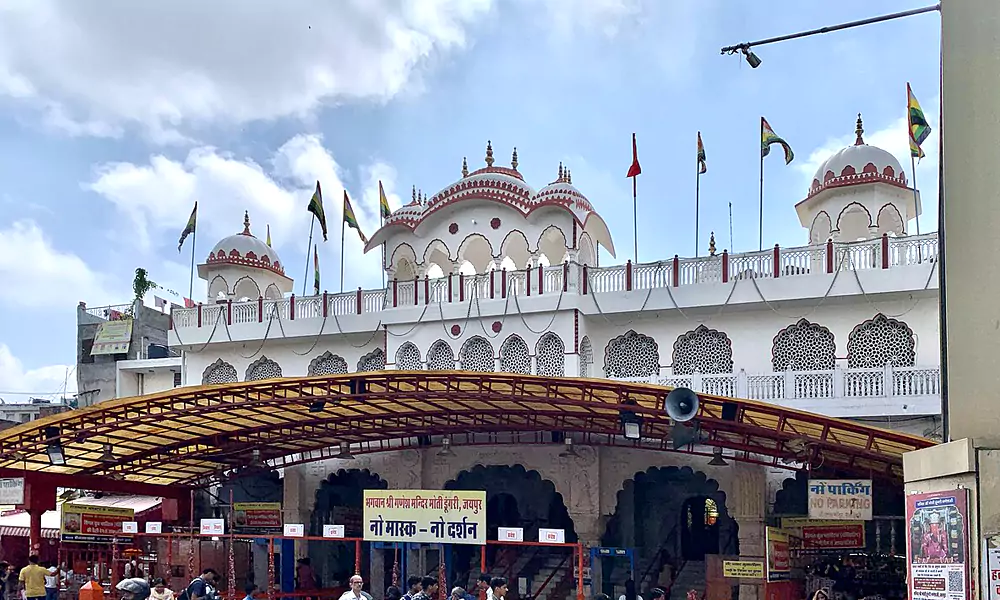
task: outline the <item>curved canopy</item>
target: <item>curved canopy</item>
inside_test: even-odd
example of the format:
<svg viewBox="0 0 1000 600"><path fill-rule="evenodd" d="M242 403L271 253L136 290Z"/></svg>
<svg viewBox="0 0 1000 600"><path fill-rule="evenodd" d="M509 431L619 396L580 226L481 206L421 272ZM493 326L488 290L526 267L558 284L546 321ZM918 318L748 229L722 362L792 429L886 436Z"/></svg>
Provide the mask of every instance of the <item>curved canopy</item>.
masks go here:
<svg viewBox="0 0 1000 600"><path fill-rule="evenodd" d="M199 485L258 459L279 467L331 457L340 443L349 443L353 454L428 445L430 436L450 435L455 443L505 443L552 443L551 431L572 432L579 443L674 450L670 439L672 423L663 408L665 395L673 388L647 384L576 378L553 378L514 374L437 371L386 371L181 388L145 396L117 399L23 424L0 433L0 470L67 476L93 476L146 484ZM728 449L727 458L768 464L805 463L816 471L853 477L902 479L902 453L933 445L926 439L758 402L703 395L697 417L703 445ZM642 422L642 440L622 438L622 410L639 416ZM49 447L61 447L66 464L52 464Z"/></svg>

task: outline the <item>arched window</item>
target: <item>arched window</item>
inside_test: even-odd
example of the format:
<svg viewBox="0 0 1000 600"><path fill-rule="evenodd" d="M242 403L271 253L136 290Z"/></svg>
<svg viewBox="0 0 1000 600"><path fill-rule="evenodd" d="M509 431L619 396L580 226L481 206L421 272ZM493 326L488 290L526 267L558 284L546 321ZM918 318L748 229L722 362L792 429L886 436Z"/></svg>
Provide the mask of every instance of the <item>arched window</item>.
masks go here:
<svg viewBox="0 0 1000 600"><path fill-rule="evenodd" d="M406 342L401 345L397 351L395 361L395 368L398 370L411 371L424 369L420 353L416 346L410 342Z"/></svg>
<svg viewBox="0 0 1000 600"><path fill-rule="evenodd" d="M632 329L624 334L610 341L606 347L605 356L605 373L607 377L620 378L638 378L651 377L659 374L659 357L658 346L653 338L637 333Z"/></svg>
<svg viewBox="0 0 1000 600"><path fill-rule="evenodd" d="M814 371L834 369L836 346L834 336L827 328L801 318L798 322L783 329L773 338L772 353L772 364L774 371Z"/></svg>
<svg viewBox="0 0 1000 600"><path fill-rule="evenodd" d="M539 375L553 377L561 377L565 375L565 345L559 336L552 332L547 332L541 336L536 345L536 374Z"/></svg>
<svg viewBox="0 0 1000 600"><path fill-rule="evenodd" d="M281 367L275 362L265 356L261 356L260 358L249 365L246 372L245 381L255 381L282 377Z"/></svg>
<svg viewBox="0 0 1000 600"><path fill-rule="evenodd" d="M219 359L206 368L203 374L202 385L216 384L233 383L238 382L238 375L235 368L231 364Z"/></svg>
<svg viewBox="0 0 1000 600"><path fill-rule="evenodd" d="M584 336L580 344L579 351L579 377L592 377L591 373L594 359L592 346L588 336Z"/></svg>
<svg viewBox="0 0 1000 600"><path fill-rule="evenodd" d="M732 342L725 333L700 325L696 328L678 337L673 346L673 374L678 375L689 375L695 372L706 374L733 373Z"/></svg>
<svg viewBox="0 0 1000 600"><path fill-rule="evenodd" d="M501 347L500 356L501 371L509 373L524 374L531 374L531 362L528 347L522 338L516 334L508 337Z"/></svg>
<svg viewBox="0 0 1000 600"><path fill-rule="evenodd" d="M428 370L455 370L455 360L453 351L450 345L444 340L437 340L431 347L427 355L427 366Z"/></svg>
<svg viewBox="0 0 1000 600"><path fill-rule="evenodd" d="M495 364L493 348L489 341L480 336L474 336L466 341L461 348L460 355L461 366L462 370L481 372L493 372L495 369Z"/></svg>
<svg viewBox="0 0 1000 600"><path fill-rule="evenodd" d="M322 375L345 374L349 371L345 359L328 351L318 357L312 360L309 366L308 375Z"/></svg>
<svg viewBox="0 0 1000 600"><path fill-rule="evenodd" d="M386 355L382 348L376 348L359 359L357 367L357 372L369 372L385 370L386 364ZM417 354L419 360L419 351Z"/></svg>
<svg viewBox="0 0 1000 600"><path fill-rule="evenodd" d="M879 313L873 318L858 325L852 330L847 344L848 360L848 368L874 369L885 367L887 363L895 367L910 367L915 365L915 336L907 324Z"/></svg>

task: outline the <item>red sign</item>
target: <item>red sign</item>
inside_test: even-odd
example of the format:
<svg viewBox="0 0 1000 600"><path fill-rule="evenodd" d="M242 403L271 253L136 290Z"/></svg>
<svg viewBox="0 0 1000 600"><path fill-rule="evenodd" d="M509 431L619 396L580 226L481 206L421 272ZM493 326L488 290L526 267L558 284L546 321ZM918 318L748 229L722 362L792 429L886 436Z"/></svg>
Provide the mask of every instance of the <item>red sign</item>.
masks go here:
<svg viewBox="0 0 1000 600"><path fill-rule="evenodd" d="M243 531L264 530L281 530L283 525L281 503L233 503L235 524L236 528Z"/></svg>
<svg viewBox="0 0 1000 600"><path fill-rule="evenodd" d="M841 549L853 549L866 547L864 522L847 524L814 526L805 526L800 530L804 548Z"/></svg>

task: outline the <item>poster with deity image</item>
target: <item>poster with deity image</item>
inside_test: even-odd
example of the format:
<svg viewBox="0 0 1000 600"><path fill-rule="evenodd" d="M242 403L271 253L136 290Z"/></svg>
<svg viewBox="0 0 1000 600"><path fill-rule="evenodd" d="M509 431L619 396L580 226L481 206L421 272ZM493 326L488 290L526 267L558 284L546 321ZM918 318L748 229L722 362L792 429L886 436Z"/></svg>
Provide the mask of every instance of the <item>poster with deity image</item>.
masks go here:
<svg viewBox="0 0 1000 600"><path fill-rule="evenodd" d="M907 552L910 600L967 600L970 596L970 573L968 539L968 492L965 488L947 491L909 495L906 499Z"/></svg>

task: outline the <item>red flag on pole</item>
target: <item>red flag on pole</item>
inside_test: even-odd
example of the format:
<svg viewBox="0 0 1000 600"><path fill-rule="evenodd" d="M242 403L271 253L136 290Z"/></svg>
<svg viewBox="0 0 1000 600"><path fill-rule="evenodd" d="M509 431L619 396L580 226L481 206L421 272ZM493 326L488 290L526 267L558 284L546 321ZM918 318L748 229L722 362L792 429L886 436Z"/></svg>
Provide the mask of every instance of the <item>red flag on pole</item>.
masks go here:
<svg viewBox="0 0 1000 600"><path fill-rule="evenodd" d="M628 171L627 177L632 178L640 174L641 174L641 167L638 160L637 153L636 139L636 135L637 134L633 133L632 138L632 147L633 160L631 165Z"/></svg>

